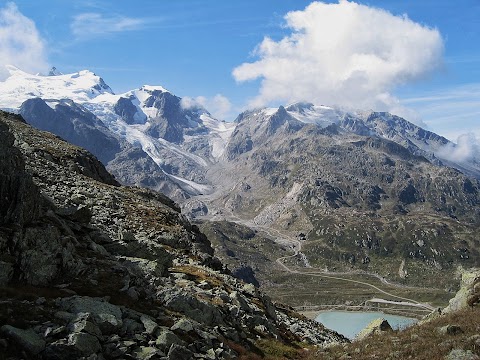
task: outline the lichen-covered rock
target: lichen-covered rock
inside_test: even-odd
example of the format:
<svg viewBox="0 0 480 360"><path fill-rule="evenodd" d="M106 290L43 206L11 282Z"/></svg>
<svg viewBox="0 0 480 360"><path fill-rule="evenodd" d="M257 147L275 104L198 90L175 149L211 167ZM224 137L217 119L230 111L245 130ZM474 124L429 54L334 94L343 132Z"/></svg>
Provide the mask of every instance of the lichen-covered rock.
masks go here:
<svg viewBox="0 0 480 360"><path fill-rule="evenodd" d="M443 310L444 313L448 313L457 311L463 308L467 308L473 306L475 303L471 300L476 293L480 295L480 291L475 290L476 284L480 283L480 269L470 269L462 272L462 276L459 290L456 294L454 298L449 301L449 305ZM480 303L480 299L478 302Z"/></svg>

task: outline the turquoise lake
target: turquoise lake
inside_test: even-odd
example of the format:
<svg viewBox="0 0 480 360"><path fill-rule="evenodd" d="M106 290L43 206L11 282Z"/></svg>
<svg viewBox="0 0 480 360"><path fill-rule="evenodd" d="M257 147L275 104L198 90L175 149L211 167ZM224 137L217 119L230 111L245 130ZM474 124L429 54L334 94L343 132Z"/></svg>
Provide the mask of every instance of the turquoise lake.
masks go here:
<svg viewBox="0 0 480 360"><path fill-rule="evenodd" d="M373 320L380 318L385 318L394 329L404 328L417 322L417 319L400 316L385 314L381 312L365 312L331 311L327 311L319 314L315 319L317 321L321 323L328 328L334 330L350 339L352 339Z"/></svg>

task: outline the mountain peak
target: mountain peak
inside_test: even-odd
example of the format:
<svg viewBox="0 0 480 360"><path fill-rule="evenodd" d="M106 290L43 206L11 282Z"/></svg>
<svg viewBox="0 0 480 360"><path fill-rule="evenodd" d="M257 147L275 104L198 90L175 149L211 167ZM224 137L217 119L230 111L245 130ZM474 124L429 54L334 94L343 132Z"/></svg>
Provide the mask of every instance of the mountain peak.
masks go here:
<svg viewBox="0 0 480 360"><path fill-rule="evenodd" d="M48 76L55 76L64 75L63 73L58 70L54 65L50 70L48 74Z"/></svg>
<svg viewBox="0 0 480 360"><path fill-rule="evenodd" d="M12 65L6 65L5 67L10 76L0 83L0 108L10 109L14 111L19 109L22 103L26 100L35 97L39 97L45 99L70 99L78 103L84 103L93 99L102 94L113 94L112 89L105 83L103 79L94 73L88 70L83 70L78 72L67 74L61 74L55 67L50 70L49 76L29 74Z"/></svg>

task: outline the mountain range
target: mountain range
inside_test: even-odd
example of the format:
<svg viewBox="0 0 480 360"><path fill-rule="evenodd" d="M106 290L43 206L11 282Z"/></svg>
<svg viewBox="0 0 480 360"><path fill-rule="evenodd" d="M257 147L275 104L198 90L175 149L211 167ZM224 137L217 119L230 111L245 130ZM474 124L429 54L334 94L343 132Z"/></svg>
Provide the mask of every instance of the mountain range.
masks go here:
<svg viewBox="0 0 480 360"><path fill-rule="evenodd" d="M27 122L40 129L49 131L92 152L122 184L146 187L163 193L177 202L190 219L226 220L238 222L255 229L277 229L290 240L299 238L303 240L297 265L342 269L358 268L388 276L399 281L421 281L422 273L445 274L454 267L478 264L480 245L476 236L480 217L480 160L475 158L457 159L451 156L456 145L445 138L389 113L370 111L348 111L335 107L305 103L244 111L231 123L216 119L206 109L190 100L180 98L162 87L146 85L122 94L115 94L103 79L88 70L66 75L52 70L48 76L28 74L9 65L10 77L0 84L0 108L21 114Z"/></svg>

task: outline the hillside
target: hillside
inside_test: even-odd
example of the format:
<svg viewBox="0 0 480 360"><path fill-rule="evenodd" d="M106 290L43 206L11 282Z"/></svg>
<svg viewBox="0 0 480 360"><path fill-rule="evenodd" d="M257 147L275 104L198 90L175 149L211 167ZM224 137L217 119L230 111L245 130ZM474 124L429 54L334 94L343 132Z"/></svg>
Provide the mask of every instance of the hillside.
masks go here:
<svg viewBox="0 0 480 360"><path fill-rule="evenodd" d="M126 358L205 359L248 358L265 355L265 349L274 346L285 347L294 353L301 352L302 344L317 344L321 346L334 342L346 342L344 338L284 306L277 306L259 290L232 277L215 256L207 238L181 215L177 206L163 195L146 189L120 186L99 161L85 150L72 145L49 133L39 131L26 124L20 116L0 112L0 192L2 200L0 211L0 291L2 302L0 309L0 359L63 359L70 358L109 359Z"/></svg>

